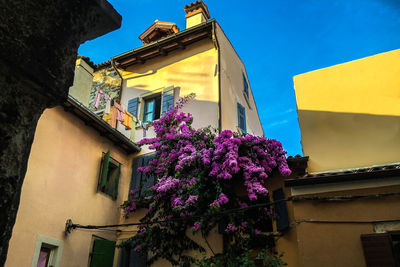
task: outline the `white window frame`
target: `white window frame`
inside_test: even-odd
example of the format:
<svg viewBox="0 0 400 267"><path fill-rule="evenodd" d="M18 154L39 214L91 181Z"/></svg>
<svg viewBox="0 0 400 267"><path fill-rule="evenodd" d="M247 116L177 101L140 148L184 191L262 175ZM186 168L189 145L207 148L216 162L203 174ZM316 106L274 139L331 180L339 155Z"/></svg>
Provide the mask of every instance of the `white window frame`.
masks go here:
<svg viewBox="0 0 400 267"><path fill-rule="evenodd" d="M59 240L54 238L41 235L38 235L37 238L32 261L31 267L36 267L38 262L40 252L43 245L51 249L48 266L55 267L59 267L61 262L62 255L64 243L62 240Z"/></svg>

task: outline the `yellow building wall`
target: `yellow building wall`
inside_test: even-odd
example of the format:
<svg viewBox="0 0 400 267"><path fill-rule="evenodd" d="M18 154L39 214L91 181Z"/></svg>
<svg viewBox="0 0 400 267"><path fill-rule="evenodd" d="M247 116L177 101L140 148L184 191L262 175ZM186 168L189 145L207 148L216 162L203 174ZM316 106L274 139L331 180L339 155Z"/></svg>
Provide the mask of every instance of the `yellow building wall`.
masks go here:
<svg viewBox="0 0 400 267"><path fill-rule="evenodd" d="M294 211L294 218L298 223L293 222L293 226L297 234L297 242L299 254L299 258L298 265L292 266L313 267L318 267L322 266L329 267L345 266L358 267L365 267L366 265L360 238L361 234L371 234L375 233L374 226L383 224L381 223L335 223L335 221L364 221L397 220L400 212L400 202L397 196L389 197L364 199L348 201L334 201L330 202L312 201L297 201L292 204ZM318 194L318 196L333 196L377 194L399 192L400 186L391 186L340 191ZM331 223L322 223L304 222L310 220L334 221ZM398 223L396 228L391 230L400 230Z"/></svg>
<svg viewBox="0 0 400 267"><path fill-rule="evenodd" d="M120 70L123 80L123 86L121 98L121 102L126 108L129 100L153 92L158 92L164 88L171 86L175 86L175 102L179 98L195 92L196 98L185 105L181 112L188 112L192 114L194 118L193 127L198 128L210 125L216 128L218 127L219 112L218 105L218 78L216 70L216 65L218 62L218 54L213 44L210 40L204 40L191 45L182 50L177 50L168 54L168 56L152 59L141 65L134 65L126 69L126 71ZM135 142L140 141L143 137L142 127L138 127L135 136ZM127 136L130 137L130 131L125 131L125 127L119 124L117 129ZM151 126L145 136L150 137L156 136ZM143 107L143 103L140 103L139 119L142 120ZM149 152L144 148L143 153Z"/></svg>
<svg viewBox="0 0 400 267"><path fill-rule="evenodd" d="M299 255L297 240L297 228L291 227L285 231L282 236L276 239L276 243L275 249L278 254L283 253L283 257L282 259L288 266L293 267L297 267L302 266L298 263L300 262ZM283 177L278 174L269 177L266 181L266 187L269 191L271 197L273 191L283 187L285 194L286 198L291 196L289 188L284 188L284 179L296 178L296 174L292 174L291 176L287 177ZM293 204L291 201L287 201L286 204L287 206L289 222L293 222L295 219L294 217ZM273 223L274 232L277 232L276 219L274 225ZM273 201L272 197L271 201Z"/></svg>
<svg viewBox="0 0 400 267"><path fill-rule="evenodd" d="M353 168L399 162L400 139L400 49L387 52L295 76L294 81L298 111L299 124L301 131L303 151L304 155L310 156L308 171L313 172Z"/></svg>
<svg viewBox="0 0 400 267"><path fill-rule="evenodd" d="M125 71L119 70L124 80L121 98L121 103L126 107L130 99L142 96L154 92L160 92L164 88L171 86L175 86L175 102L181 97L194 93L196 94L195 100L190 101L183 107L182 112L191 113L194 118L193 125L196 129L210 125L215 128L218 128L219 113L218 102L219 98L218 91L218 74L217 70L218 58L218 53L211 40L203 40L187 47L183 50L179 50L171 53L164 57L160 57L147 61L142 65L135 65L127 68ZM210 235L207 239L215 252L222 252L222 236L218 235L215 229L215 233ZM127 220L121 212L120 223L137 223L144 215L144 210L140 210L132 214ZM136 126L135 143L143 139L143 129ZM208 256L212 255L205 242L200 236L194 236L194 240L198 241L207 251ZM133 235L132 233L122 233L117 236L119 241L127 239ZM165 260L159 260L151 266L170 266L169 262ZM126 131L124 126L119 124L116 128L127 136L130 136L130 131ZM147 138L156 136L151 126L146 132ZM123 193L124 199L128 199L129 183ZM153 151L143 147L140 155L146 154ZM127 231L138 229L134 226L127 228L120 229ZM140 105L138 114L143 114L143 105ZM114 266L117 266L117 257L114 258ZM188 253L192 255L197 254L201 256L198 252ZM119 255L119 249L116 249L116 255ZM142 119L140 115L138 119Z"/></svg>
<svg viewBox="0 0 400 267"><path fill-rule="evenodd" d="M115 241L116 237L115 232L102 231L74 230L65 238L64 229L67 218L71 218L74 223L97 225L117 224L119 221L120 205L127 196L121 193L129 187L131 163L131 158L94 130L86 125L79 119L73 115L64 111L62 107L47 109L39 120L28 163L27 171L22 189L20 205L10 244L5 267L31 266L37 236L42 235L64 241L64 248L62 254L61 267L78 266L88 266L90 249L93 235ZM122 164L118 199L114 201L109 196L97 192L98 177L102 154L108 150L112 151L110 156Z"/></svg>
<svg viewBox="0 0 400 267"><path fill-rule="evenodd" d="M69 94L86 106L89 106L90 91L92 86L93 76L93 68L88 65L85 61L81 59L77 59L76 63L74 79L73 86L71 86L69 90Z"/></svg>
<svg viewBox="0 0 400 267"><path fill-rule="evenodd" d="M238 123L237 104L238 102L245 107L246 113L247 133L263 137L264 133L259 117L253 94L249 82L249 97L247 101L244 92L242 72L248 78L244 64L234 49L228 38L226 36L220 26L216 22L216 35L220 49L220 63L221 95L221 99L222 129L229 129L236 132L238 131Z"/></svg>

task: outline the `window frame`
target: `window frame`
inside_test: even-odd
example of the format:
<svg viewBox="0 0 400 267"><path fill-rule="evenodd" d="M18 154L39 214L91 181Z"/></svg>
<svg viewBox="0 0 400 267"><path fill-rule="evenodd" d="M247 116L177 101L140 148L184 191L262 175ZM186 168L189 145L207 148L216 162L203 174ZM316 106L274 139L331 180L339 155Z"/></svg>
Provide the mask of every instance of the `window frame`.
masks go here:
<svg viewBox="0 0 400 267"><path fill-rule="evenodd" d="M111 151L109 150L106 152L102 152L102 155L98 180L97 191L109 197L111 197L114 201L117 200L118 196L119 188L119 182L121 178L121 172L122 164L113 158L111 156ZM112 194L106 191L106 189L107 185L110 180L110 172L109 174L110 169L110 165L111 163L115 169L116 167L117 174L115 178L115 182L113 186L114 188L114 193ZM107 163L107 166L103 165Z"/></svg>
<svg viewBox="0 0 400 267"><path fill-rule="evenodd" d="M32 261L31 267L37 267L40 252L42 247L45 247L50 249L51 250L48 263L47 265L50 266L55 267L59 267L61 263L63 249L64 243L62 240L60 240L42 235L38 235L37 238Z"/></svg>
<svg viewBox="0 0 400 267"><path fill-rule="evenodd" d="M162 96L162 94L158 93L157 93L154 94L145 98L143 98L143 110L142 121L145 123L151 122L158 119L161 117ZM153 108L151 114L152 112L152 119L150 120L145 120L146 116L146 113L150 113L147 110L147 104L149 101L153 101ZM157 102L159 101L158 107L157 106ZM157 113L157 108L160 111L158 112Z"/></svg>
<svg viewBox="0 0 400 267"><path fill-rule="evenodd" d="M177 88L180 88L173 85L170 86L167 86L156 89L146 93L140 94L142 95L137 96L138 100L137 109L137 114L136 118L141 121L145 123L152 122L150 121L144 121L146 100L152 99L153 98L160 97L160 107L159 105L160 111L159 118L163 116L164 115L163 110L164 93L171 92L172 90L173 101L172 105L176 104L175 103L175 93ZM128 102L133 99L136 97L134 97L130 99L129 98ZM154 119L154 116L152 121L159 119ZM141 127L140 123L137 127Z"/></svg>
<svg viewBox="0 0 400 267"><path fill-rule="evenodd" d="M237 103L237 114L238 119L237 124L238 122L238 128L241 132L242 133L247 133L247 126L246 115L246 111L245 107L238 102ZM240 125L240 121L241 117L243 118L244 128L241 128ZM243 112L243 114L241 114L241 109Z"/></svg>
<svg viewBox="0 0 400 267"><path fill-rule="evenodd" d="M248 100L249 98L249 83L246 76L244 71L242 72L243 86L243 92L244 92L246 97L247 97Z"/></svg>

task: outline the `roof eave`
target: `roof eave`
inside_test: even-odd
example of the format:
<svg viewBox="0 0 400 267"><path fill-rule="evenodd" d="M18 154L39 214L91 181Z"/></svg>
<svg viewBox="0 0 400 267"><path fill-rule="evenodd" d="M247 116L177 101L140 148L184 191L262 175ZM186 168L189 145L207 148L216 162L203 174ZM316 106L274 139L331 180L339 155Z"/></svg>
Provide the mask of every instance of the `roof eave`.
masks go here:
<svg viewBox="0 0 400 267"><path fill-rule="evenodd" d="M129 154L136 153L141 150L139 146L131 141L121 133L119 132L102 119L96 115L86 107L71 96L69 94L67 101L62 105L66 111L70 112L79 118L88 126L92 127L104 137L111 141L114 145L119 147Z"/></svg>

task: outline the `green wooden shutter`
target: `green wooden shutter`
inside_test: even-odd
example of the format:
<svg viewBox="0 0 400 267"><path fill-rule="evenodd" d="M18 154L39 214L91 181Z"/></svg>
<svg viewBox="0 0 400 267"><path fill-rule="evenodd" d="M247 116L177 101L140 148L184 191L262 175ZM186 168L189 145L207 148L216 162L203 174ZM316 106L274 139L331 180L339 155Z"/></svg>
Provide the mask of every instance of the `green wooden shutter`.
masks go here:
<svg viewBox="0 0 400 267"><path fill-rule="evenodd" d="M106 186L107 182L108 172L110 156L110 150L108 150L107 153L104 154L102 161L101 174L100 181L99 186L100 184L100 188L104 188Z"/></svg>
<svg viewBox="0 0 400 267"><path fill-rule="evenodd" d="M114 256L115 248L115 241L104 240L100 239L99 239L94 240L94 241L90 267L112 267L113 265Z"/></svg>
<svg viewBox="0 0 400 267"><path fill-rule="evenodd" d="M118 171L115 183L115 188L114 199L117 199L118 195L118 190L120 177L121 171L121 164L119 164L118 167Z"/></svg>

